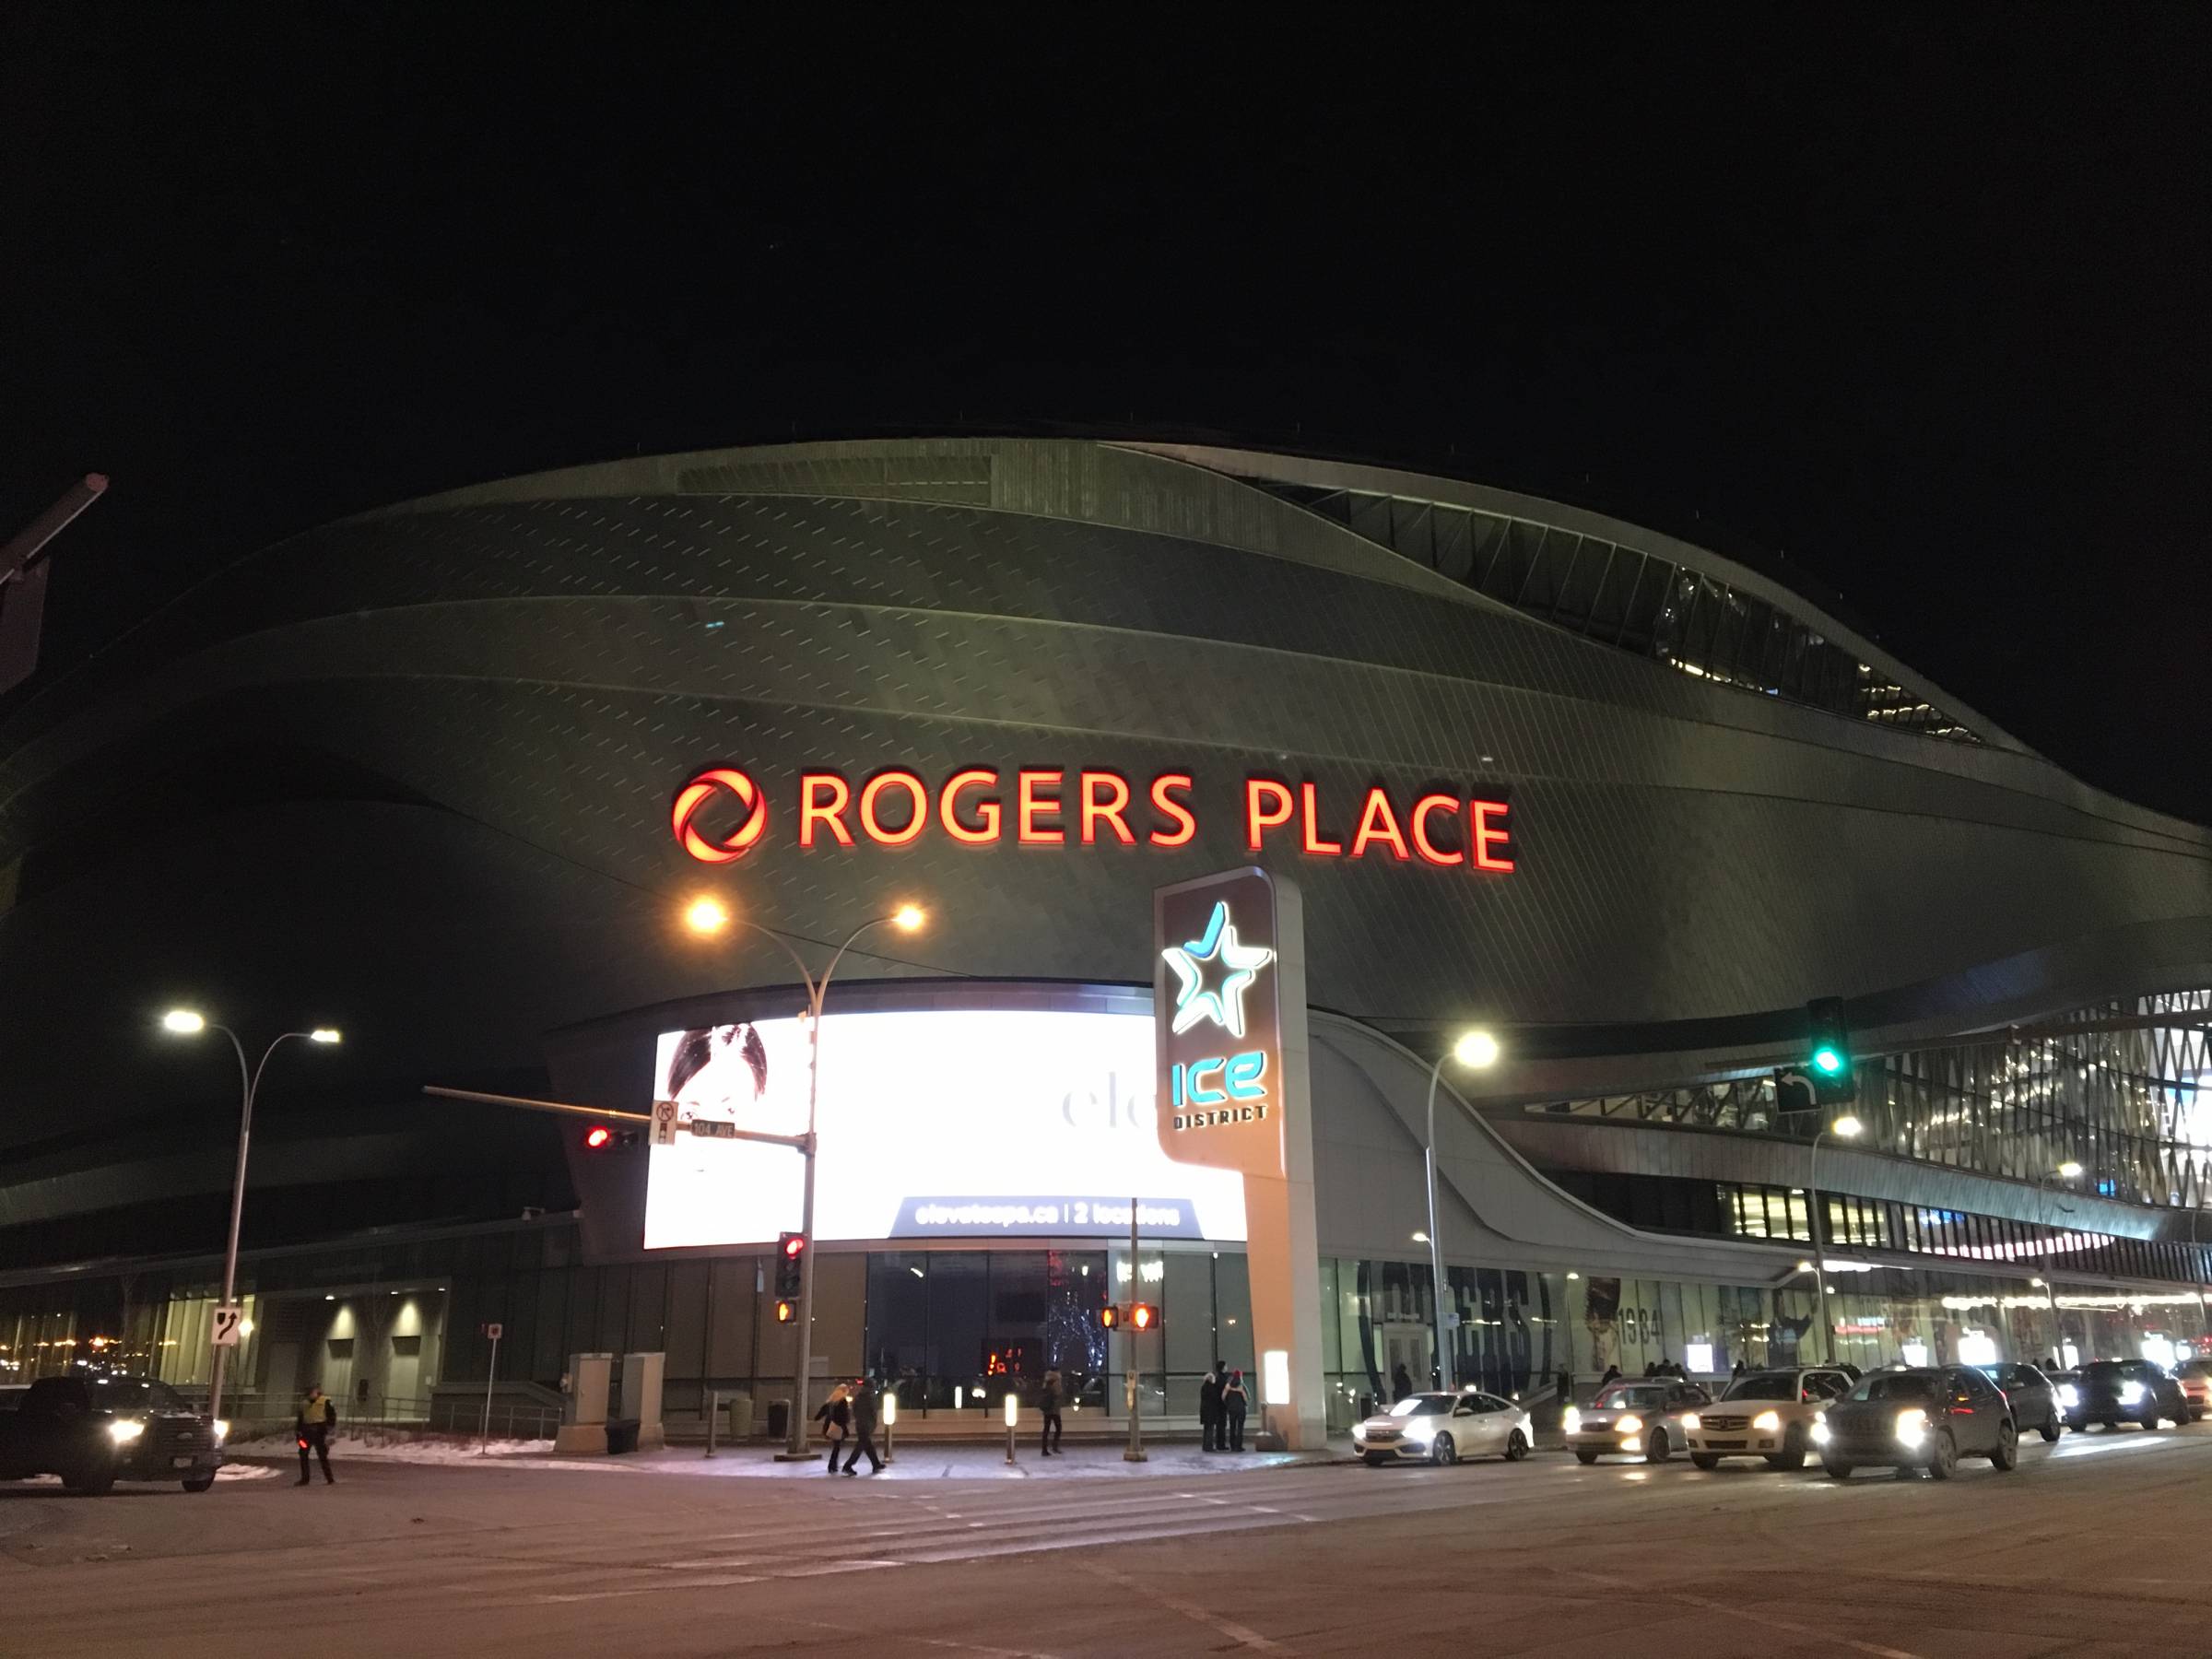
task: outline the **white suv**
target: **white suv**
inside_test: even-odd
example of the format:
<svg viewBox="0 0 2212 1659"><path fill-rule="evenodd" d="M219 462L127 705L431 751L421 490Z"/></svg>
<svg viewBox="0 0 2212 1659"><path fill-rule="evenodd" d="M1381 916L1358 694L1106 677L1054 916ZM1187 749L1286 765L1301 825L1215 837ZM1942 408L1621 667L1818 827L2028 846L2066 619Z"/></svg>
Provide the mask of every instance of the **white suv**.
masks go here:
<svg viewBox="0 0 2212 1659"><path fill-rule="evenodd" d="M1850 1374L1835 1367L1751 1371L1733 1379L1720 1401L1682 1420L1687 1450L1697 1467L1711 1470L1727 1456L1763 1456L1771 1467L1788 1470L1804 1466L1811 1445L1810 1430L1817 1414L1830 1402L1841 1397L1853 1385Z"/></svg>

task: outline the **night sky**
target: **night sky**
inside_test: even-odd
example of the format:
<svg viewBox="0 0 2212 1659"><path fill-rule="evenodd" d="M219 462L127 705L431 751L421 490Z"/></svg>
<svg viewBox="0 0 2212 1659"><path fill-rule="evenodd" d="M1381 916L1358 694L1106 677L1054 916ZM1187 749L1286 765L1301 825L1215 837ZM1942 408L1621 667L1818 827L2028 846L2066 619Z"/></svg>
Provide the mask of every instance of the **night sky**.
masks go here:
<svg viewBox="0 0 2212 1659"><path fill-rule="evenodd" d="M1020 13L853 13L799 32L762 7L487 13L466 34L433 10L45 6L17 0L0 28L0 535L91 468L114 475L112 493L56 546L48 667L79 659L201 573L306 524L439 488L624 454L781 439L942 431L1190 436L1409 465L1583 503L1718 547L1823 596L1946 688L2079 775L2142 803L2211 822L2207 442L2206 12L2196 6L1707 11L1506 12L1450 34L1256 12L1217 32L1168 13L1081 12L1064 33Z"/></svg>

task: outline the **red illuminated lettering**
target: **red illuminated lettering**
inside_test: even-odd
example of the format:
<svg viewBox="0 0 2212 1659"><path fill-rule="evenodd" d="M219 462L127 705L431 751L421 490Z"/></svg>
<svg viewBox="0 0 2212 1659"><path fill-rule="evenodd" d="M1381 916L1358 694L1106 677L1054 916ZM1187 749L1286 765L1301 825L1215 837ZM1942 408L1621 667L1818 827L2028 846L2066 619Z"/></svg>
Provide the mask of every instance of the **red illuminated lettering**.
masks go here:
<svg viewBox="0 0 2212 1659"><path fill-rule="evenodd" d="M816 823L824 824L840 846L853 846L853 838L841 818L851 802L851 788L839 774L810 772L802 776L799 840L801 847L814 846ZM820 797L825 790L829 794L826 801Z"/></svg>
<svg viewBox="0 0 2212 1659"><path fill-rule="evenodd" d="M977 787L996 787L998 774L987 769L968 769L956 773L946 782L939 797L939 816L944 828L954 839L971 844L987 844L998 841L1001 832L1002 807L995 796L976 803L976 821L972 826L962 821L959 816L959 795L963 791Z"/></svg>
<svg viewBox="0 0 2212 1659"><path fill-rule="evenodd" d="M1269 779L1251 778L1246 782L1248 847L1255 852L1261 849L1263 830L1289 822L1293 808L1293 797L1286 785ZM1263 813L1260 803L1264 794L1274 802L1275 810Z"/></svg>
<svg viewBox="0 0 2212 1659"><path fill-rule="evenodd" d="M1350 857L1362 857L1370 841L1386 841L1396 860L1408 861L1411 856L1386 794L1380 787L1369 790L1359 827L1350 848Z"/></svg>
<svg viewBox="0 0 2212 1659"><path fill-rule="evenodd" d="M1317 785L1309 782L1300 785L1303 849L1308 854L1340 855L1343 851L1342 842L1322 841L1317 827Z"/></svg>
<svg viewBox="0 0 2212 1659"><path fill-rule="evenodd" d="M1081 804L1081 841L1087 845L1095 843L1097 825L1102 821L1110 825L1116 839L1124 844L1134 844L1135 838L1122 816L1132 799L1129 785L1120 775L1111 772L1085 771L1080 774ZM1101 789L1107 798L1099 798Z"/></svg>
<svg viewBox="0 0 2212 1659"><path fill-rule="evenodd" d="M1060 771L1024 771L1018 772L1018 841L1024 844L1061 844L1065 842L1065 831L1060 828L1045 829L1038 827L1037 818L1041 814L1060 815L1064 804L1055 796L1041 796L1036 793L1039 788L1057 789L1064 776Z"/></svg>
<svg viewBox="0 0 2212 1659"><path fill-rule="evenodd" d="M1433 865L1446 867L1465 862L1465 854L1460 851L1439 849L1431 840L1427 826L1430 816L1440 810L1456 816L1460 804L1455 796L1432 793L1421 798L1413 808L1410 824L1413 844L1421 858Z"/></svg>
<svg viewBox="0 0 2212 1659"><path fill-rule="evenodd" d="M1507 843L1510 839L1509 831L1502 827L1493 828L1488 821L1493 815L1502 819L1509 811L1507 804L1488 801L1470 801L1469 807L1472 828L1473 862L1477 868L1497 871L1512 871L1515 866L1512 860L1492 855L1490 845Z"/></svg>
<svg viewBox="0 0 2212 1659"><path fill-rule="evenodd" d="M1187 794L1193 787L1193 779L1187 774L1166 773L1156 777L1150 788L1150 799L1155 809L1173 820L1176 827L1171 830L1154 829L1147 837L1152 844L1163 847L1182 846L1192 841L1195 832L1195 818L1185 807L1170 797L1170 790L1179 790Z"/></svg>
<svg viewBox="0 0 2212 1659"><path fill-rule="evenodd" d="M873 840L887 846L907 845L922 833L929 815L927 793L920 779L908 771L889 771L874 776L864 785L859 800L859 817L863 830ZM886 788L906 792L911 805L904 824L888 830L878 819L877 802Z"/></svg>

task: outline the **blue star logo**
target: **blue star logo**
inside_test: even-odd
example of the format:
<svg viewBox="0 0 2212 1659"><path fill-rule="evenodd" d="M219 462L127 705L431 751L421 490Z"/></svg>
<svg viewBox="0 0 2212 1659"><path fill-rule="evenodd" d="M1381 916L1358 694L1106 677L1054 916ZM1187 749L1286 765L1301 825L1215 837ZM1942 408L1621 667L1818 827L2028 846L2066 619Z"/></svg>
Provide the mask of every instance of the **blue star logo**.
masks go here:
<svg viewBox="0 0 2212 1659"><path fill-rule="evenodd" d="M1242 994L1253 983L1259 970L1276 959L1273 949L1241 943L1225 901L1217 901L1203 938L1165 949L1161 955L1179 981L1171 1031L1179 1035L1207 1018L1237 1039L1245 1036ZM1216 990L1205 989L1205 963L1216 962L1228 971Z"/></svg>

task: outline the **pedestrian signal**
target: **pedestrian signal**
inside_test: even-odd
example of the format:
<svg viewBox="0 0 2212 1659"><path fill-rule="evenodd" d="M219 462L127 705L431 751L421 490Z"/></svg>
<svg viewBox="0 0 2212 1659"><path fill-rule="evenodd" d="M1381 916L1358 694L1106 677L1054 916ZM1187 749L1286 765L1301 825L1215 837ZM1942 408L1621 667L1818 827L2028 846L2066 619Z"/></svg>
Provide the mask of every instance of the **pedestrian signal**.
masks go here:
<svg viewBox="0 0 2212 1659"><path fill-rule="evenodd" d="M1102 1329L1114 1329L1120 1323L1121 1309L1115 1305L1110 1304L1101 1308L1099 1312L1100 1324Z"/></svg>
<svg viewBox="0 0 2212 1659"><path fill-rule="evenodd" d="M1139 1302L1132 1305L1129 1312L1129 1326L1133 1331L1141 1332L1156 1328L1159 1322L1159 1313L1158 1309L1152 1305Z"/></svg>
<svg viewBox="0 0 2212 1659"><path fill-rule="evenodd" d="M788 1324L795 1318L796 1311L795 1304L792 1300L779 1299L775 1305L775 1318L779 1324Z"/></svg>

